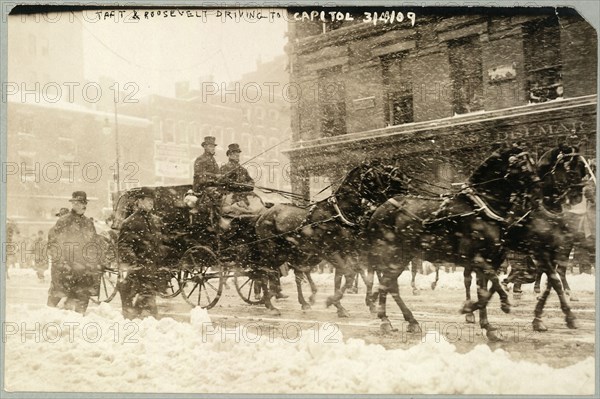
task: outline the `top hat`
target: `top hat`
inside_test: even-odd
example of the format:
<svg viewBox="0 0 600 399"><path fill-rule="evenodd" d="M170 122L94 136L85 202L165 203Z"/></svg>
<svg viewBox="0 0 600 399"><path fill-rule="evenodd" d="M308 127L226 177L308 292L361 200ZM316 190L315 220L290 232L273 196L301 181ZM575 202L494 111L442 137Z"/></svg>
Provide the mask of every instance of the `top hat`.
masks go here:
<svg viewBox="0 0 600 399"><path fill-rule="evenodd" d="M69 209L64 207L62 207L55 215L55 216L60 217L65 215L69 213Z"/></svg>
<svg viewBox="0 0 600 399"><path fill-rule="evenodd" d="M76 191L72 193L72 198L68 201L71 202L80 202L84 204L87 204L87 194L83 191Z"/></svg>
<svg viewBox="0 0 600 399"><path fill-rule="evenodd" d="M129 191L129 193L130 197L134 199L147 198L154 198L154 193L151 188L147 187L140 187L138 188L134 188Z"/></svg>
<svg viewBox="0 0 600 399"><path fill-rule="evenodd" d="M208 145L215 145L216 147L216 138L213 136L208 136L204 137L204 140L201 145L203 146Z"/></svg>
<svg viewBox="0 0 600 399"><path fill-rule="evenodd" d="M233 152L237 152L240 153L242 152L239 145L240 144L234 143L230 144L229 143L228 149L226 153L226 155L228 155Z"/></svg>

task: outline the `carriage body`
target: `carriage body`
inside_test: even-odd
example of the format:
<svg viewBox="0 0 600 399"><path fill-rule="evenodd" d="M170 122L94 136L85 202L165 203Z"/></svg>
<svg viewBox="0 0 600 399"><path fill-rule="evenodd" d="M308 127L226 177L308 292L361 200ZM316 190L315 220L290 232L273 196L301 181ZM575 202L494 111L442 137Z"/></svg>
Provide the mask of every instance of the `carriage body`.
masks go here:
<svg viewBox="0 0 600 399"><path fill-rule="evenodd" d="M190 305L208 308L215 306L221 295L223 287L227 279L233 277L238 292L244 301L253 304L260 302L261 298L254 298L255 279L249 268L249 264L256 264L256 255L250 252L248 244L256 238L252 221L242 218L230 220L226 228L216 220L208 223L203 213L194 212L184 200L187 194L192 189L191 185L149 187L154 195L154 207L153 214L160 229L163 259L157 272L163 289L159 294L163 299L178 296L181 292L183 297ZM124 220L134 212L134 201L130 190L121 193L115 203L112 230L118 232Z"/></svg>

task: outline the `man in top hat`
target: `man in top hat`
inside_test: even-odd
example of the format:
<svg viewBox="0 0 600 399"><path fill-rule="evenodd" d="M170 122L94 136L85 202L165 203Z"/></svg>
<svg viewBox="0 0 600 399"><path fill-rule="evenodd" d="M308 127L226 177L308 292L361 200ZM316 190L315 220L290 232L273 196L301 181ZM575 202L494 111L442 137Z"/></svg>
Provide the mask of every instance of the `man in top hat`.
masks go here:
<svg viewBox="0 0 600 399"><path fill-rule="evenodd" d="M70 200L72 208L67 214L60 216L54 227L48 232L48 244L52 259L51 283L48 295L48 306L56 307L62 298L66 296L65 308L84 314L89 304L90 296L96 295L99 287L99 263L98 254L93 251L97 248L97 236L92 220L84 215L88 204L86 192L80 191L74 191Z"/></svg>
<svg viewBox="0 0 600 399"><path fill-rule="evenodd" d="M239 144L233 143L228 146L226 154L229 158L229 162L220 167L220 172L222 176L222 180L225 184L227 189L231 191L253 191L254 185L254 181L250 176L248 172L239 162L241 151Z"/></svg>
<svg viewBox="0 0 600 399"><path fill-rule="evenodd" d="M217 146L215 137L211 136L206 136L202 144L204 152L201 156L197 157L194 163L194 167L193 188L194 192L201 192L204 188L218 185L220 177L219 168L214 158L216 147Z"/></svg>
<svg viewBox="0 0 600 399"><path fill-rule="evenodd" d="M211 136L206 136L202 144L204 148L204 153L195 160L194 165L193 192L198 194L197 200L194 206L195 208L194 227L198 229L198 233L209 234L203 239L208 240L213 239L212 234L214 231L216 221L220 212L220 205L222 194L220 189L223 185L221 179L222 175L219 172L219 168L214 158L216 147L216 138Z"/></svg>
<svg viewBox="0 0 600 399"><path fill-rule="evenodd" d="M160 231L151 212L154 207L154 194L150 188L144 187L129 191L130 196L135 202L135 212L123 221L117 240L118 257L120 269L125 272L123 281L119 285L123 316L128 319L141 318L148 316L157 316L156 295L159 289L159 281L158 270L161 259L161 248Z"/></svg>

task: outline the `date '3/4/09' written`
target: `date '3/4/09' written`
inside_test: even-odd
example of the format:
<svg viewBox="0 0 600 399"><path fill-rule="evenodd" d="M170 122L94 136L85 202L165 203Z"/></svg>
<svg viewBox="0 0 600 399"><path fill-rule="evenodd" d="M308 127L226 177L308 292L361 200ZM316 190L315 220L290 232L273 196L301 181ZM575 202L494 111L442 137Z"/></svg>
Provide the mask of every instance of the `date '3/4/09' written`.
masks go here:
<svg viewBox="0 0 600 399"><path fill-rule="evenodd" d="M407 22L414 26L416 22L416 14L413 12L408 12L404 13L396 10L380 12L376 12L365 11L361 17L354 16L348 12L324 11L318 11L295 12L293 16L296 21L318 21L325 22L348 21L354 21L355 19L359 19L366 23L372 23L373 25L382 24L389 24Z"/></svg>

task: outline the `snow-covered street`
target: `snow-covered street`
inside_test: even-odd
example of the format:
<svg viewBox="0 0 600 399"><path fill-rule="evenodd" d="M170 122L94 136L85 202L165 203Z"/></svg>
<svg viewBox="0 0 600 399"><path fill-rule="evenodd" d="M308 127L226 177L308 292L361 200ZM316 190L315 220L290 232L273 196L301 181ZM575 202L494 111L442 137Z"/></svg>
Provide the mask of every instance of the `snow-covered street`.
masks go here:
<svg viewBox="0 0 600 399"><path fill-rule="evenodd" d="M531 322L535 296L530 285L524 287L523 298L508 316L501 312L496 297L489 306L489 319L501 328L506 342L488 343L477 325L468 325L457 311L464 298L461 272L440 274L440 284L434 292L428 288L433 276L418 275L419 296L411 293L408 273L400 278L403 297L421 324L422 333L410 334L405 331L398 308L388 299L388 314L399 331L386 336L379 331L379 322L364 306L364 286L360 285L360 294L345 295L343 302L352 315L347 319L338 319L335 310L324 308L324 298L332 292L332 274L314 274L320 292L312 310L302 311L296 301L292 275L283 279L284 291L291 297L275 302L282 312L282 317L269 317L262 307L244 304L232 287L226 291L216 307L208 311L190 308L180 297L160 301L161 318L130 321L122 319L118 295L111 303L91 306L85 316L44 306L47 284L38 282L31 270L12 270L7 285L7 315L3 338L6 343L6 390L13 391L163 392L345 393L452 394L592 394L594 390L594 277L589 275L569 275L571 287L578 300L571 303L579 319L580 329L567 330L555 294L549 298L545 319L550 331L543 333L532 333Z"/></svg>

